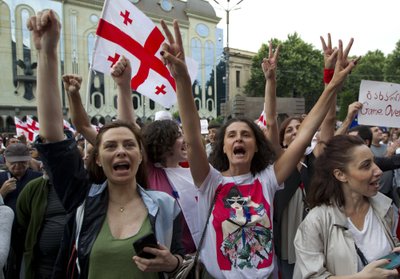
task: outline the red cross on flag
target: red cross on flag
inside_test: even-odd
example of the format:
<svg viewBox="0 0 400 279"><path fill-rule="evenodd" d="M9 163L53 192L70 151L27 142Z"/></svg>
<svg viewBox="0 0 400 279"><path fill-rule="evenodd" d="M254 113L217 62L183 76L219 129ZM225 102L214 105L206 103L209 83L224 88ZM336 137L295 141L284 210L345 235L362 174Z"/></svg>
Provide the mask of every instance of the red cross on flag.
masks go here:
<svg viewBox="0 0 400 279"><path fill-rule="evenodd" d="M31 116L26 116L26 124L29 129L36 133L40 132L39 131L39 123L30 117Z"/></svg>
<svg viewBox="0 0 400 279"><path fill-rule="evenodd" d="M33 142L35 138L38 134L37 131L32 130L28 125L28 123L26 123L21 120L17 117L14 117L14 121L16 129L16 134L18 137L24 135L26 139L30 142Z"/></svg>
<svg viewBox="0 0 400 279"><path fill-rule="evenodd" d="M110 74L110 68L118 61L119 57L123 55L130 60L132 68L132 74L131 85L132 89L148 97L167 108L169 108L176 103L175 82L168 69L162 62L160 52L165 39L164 35L147 16L128 0L121 0L115 1L105 0L102 15L96 33L97 36L95 46L93 58L92 68L105 74ZM193 82L197 74L197 63L190 59L186 59L190 75Z"/></svg>

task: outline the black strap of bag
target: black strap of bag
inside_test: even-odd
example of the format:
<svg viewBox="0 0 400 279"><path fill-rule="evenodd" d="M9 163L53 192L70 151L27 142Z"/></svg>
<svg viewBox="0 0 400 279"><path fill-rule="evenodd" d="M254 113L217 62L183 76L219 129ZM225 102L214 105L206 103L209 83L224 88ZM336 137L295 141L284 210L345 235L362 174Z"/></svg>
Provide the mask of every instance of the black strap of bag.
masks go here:
<svg viewBox="0 0 400 279"><path fill-rule="evenodd" d="M358 255L361 261L364 266L368 265L368 262L363 253L356 244L355 242L355 248Z"/></svg>
<svg viewBox="0 0 400 279"><path fill-rule="evenodd" d="M201 248L203 244L205 237L206 232L211 214L216 201L217 196L220 190L217 189L213 200L210 206L206 223L202 232L198 247L196 253L188 255L185 257L183 262L179 268L176 271L172 273L170 278L181 278L179 279L196 278L196 279L200 278L200 269L198 263Z"/></svg>
<svg viewBox="0 0 400 279"><path fill-rule="evenodd" d="M215 191L215 195L214 198L210 206L208 214L207 221L203 230L199 244L196 252L194 261L197 266L197 264L200 253L201 248L204 241L205 236L207 227L208 227L209 219L211 215L213 207L214 207L216 200L217 197L219 193L220 189L217 189L216 193Z"/></svg>

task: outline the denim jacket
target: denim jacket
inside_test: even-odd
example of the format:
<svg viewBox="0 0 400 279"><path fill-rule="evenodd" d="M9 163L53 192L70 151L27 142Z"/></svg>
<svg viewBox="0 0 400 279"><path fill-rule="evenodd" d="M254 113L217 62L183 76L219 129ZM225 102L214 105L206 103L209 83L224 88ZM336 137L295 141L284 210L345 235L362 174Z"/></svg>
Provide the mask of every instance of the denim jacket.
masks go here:
<svg viewBox="0 0 400 279"><path fill-rule="evenodd" d="M80 154L73 139L69 139L59 142L36 145L50 178L56 186L56 191L67 212L68 219L55 269L53 273L53 278L87 278L90 253L97 236L105 219L108 206L108 196L107 181L100 185L90 183ZM178 205L174 199L167 194L157 191L147 191L139 186L138 190L149 213L150 222L159 242L169 248L173 254L185 254L181 241L181 230L182 214ZM160 273L160 278L164 276Z"/></svg>

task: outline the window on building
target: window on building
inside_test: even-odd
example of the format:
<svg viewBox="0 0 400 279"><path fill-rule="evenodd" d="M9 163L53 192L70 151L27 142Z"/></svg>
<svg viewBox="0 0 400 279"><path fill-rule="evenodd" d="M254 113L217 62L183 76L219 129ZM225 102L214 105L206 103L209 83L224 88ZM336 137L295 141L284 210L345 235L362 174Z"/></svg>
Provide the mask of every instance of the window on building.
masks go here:
<svg viewBox="0 0 400 279"><path fill-rule="evenodd" d="M118 98L116 94L113 99L114 107L116 110L118 106L117 102Z"/></svg>
<svg viewBox="0 0 400 279"><path fill-rule="evenodd" d="M30 14L28 10L26 9L22 9L21 12L22 31L22 36L24 49L25 48L31 49L31 43L30 32L27 28L25 23L27 22L30 16Z"/></svg>
<svg viewBox="0 0 400 279"><path fill-rule="evenodd" d="M240 86L240 71L236 71L236 87L239 88Z"/></svg>
<svg viewBox="0 0 400 279"><path fill-rule="evenodd" d="M210 87L214 87L214 70L213 72L215 65L215 52L214 45L212 41L206 41L205 44L205 55L204 59L205 65L206 88L206 90Z"/></svg>
<svg viewBox="0 0 400 279"><path fill-rule="evenodd" d="M98 109L101 108L102 104L102 98L101 94L97 93L93 94L93 101L94 107Z"/></svg>
<svg viewBox="0 0 400 279"><path fill-rule="evenodd" d="M200 110L200 99L199 98L195 98L194 102L195 100L195 103L197 110Z"/></svg>
<svg viewBox="0 0 400 279"><path fill-rule="evenodd" d="M192 38L191 41L191 50L192 58L200 65L202 65L203 61L202 56L202 47L203 47L201 42L200 39L196 38ZM197 81L196 86L200 87L199 88L199 94L201 94L201 88L203 84L202 76L203 72L203 71L202 67L199 67L199 70L196 79Z"/></svg>
<svg viewBox="0 0 400 279"><path fill-rule="evenodd" d="M96 117L92 117L91 122L92 125L96 125L97 127L98 123L99 123L97 118Z"/></svg>
<svg viewBox="0 0 400 279"><path fill-rule="evenodd" d="M87 37L87 44L88 56L89 66L92 61L93 55L93 51L95 43L95 37L94 33L89 33Z"/></svg>
<svg viewBox="0 0 400 279"><path fill-rule="evenodd" d="M155 102L153 100L149 100L149 106L151 110L154 110L155 108Z"/></svg>
<svg viewBox="0 0 400 279"><path fill-rule="evenodd" d="M212 112L213 110L213 101L212 100L208 100L207 103L207 107L209 112Z"/></svg>
<svg viewBox="0 0 400 279"><path fill-rule="evenodd" d="M139 97L135 95L134 95L132 99L133 107L136 111L137 110L139 106Z"/></svg>

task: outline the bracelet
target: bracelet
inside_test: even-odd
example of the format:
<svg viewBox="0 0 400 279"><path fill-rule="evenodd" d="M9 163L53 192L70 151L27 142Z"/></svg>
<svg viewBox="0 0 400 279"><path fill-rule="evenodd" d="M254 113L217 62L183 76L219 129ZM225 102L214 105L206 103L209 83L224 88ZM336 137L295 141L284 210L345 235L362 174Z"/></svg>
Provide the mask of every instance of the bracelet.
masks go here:
<svg viewBox="0 0 400 279"><path fill-rule="evenodd" d="M331 81L334 74L334 69L324 69L324 73L323 80L325 84L331 83L329 82Z"/></svg>
<svg viewBox="0 0 400 279"><path fill-rule="evenodd" d="M175 254L173 255L177 260L178 262L176 266L172 271L171 271L167 273L171 273L171 274L176 272L180 266L180 259Z"/></svg>

